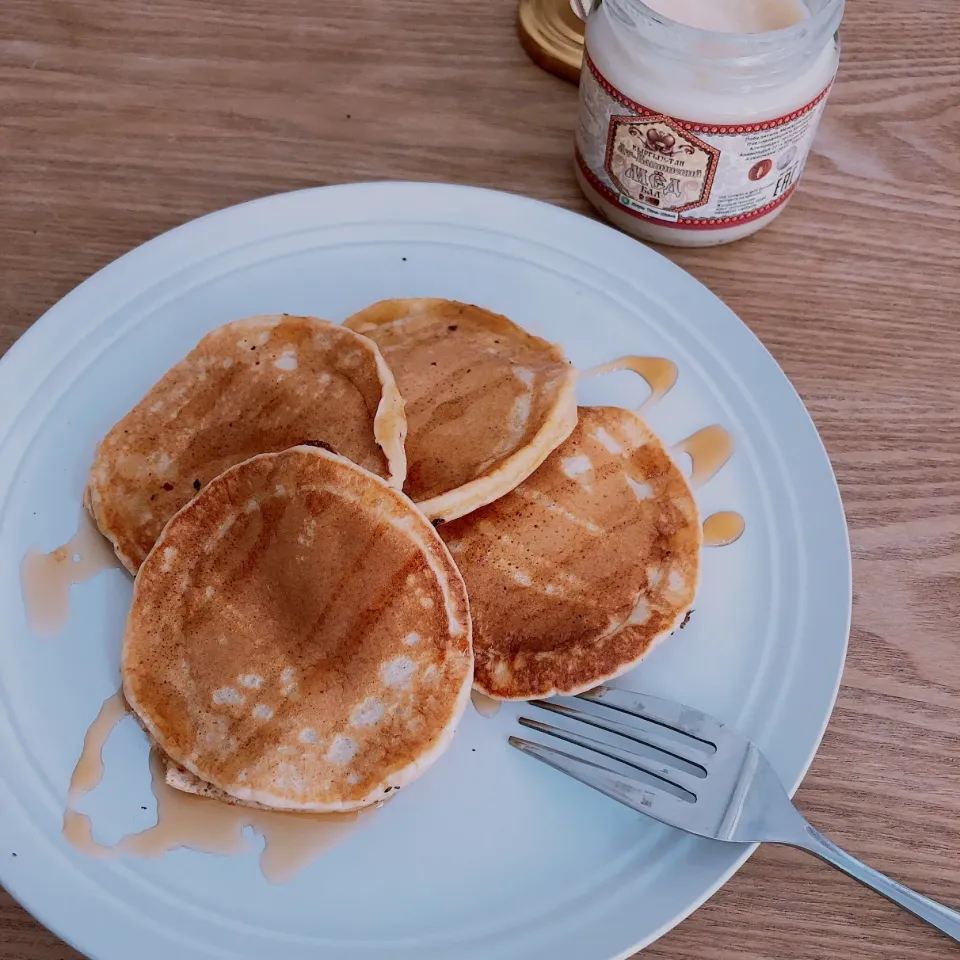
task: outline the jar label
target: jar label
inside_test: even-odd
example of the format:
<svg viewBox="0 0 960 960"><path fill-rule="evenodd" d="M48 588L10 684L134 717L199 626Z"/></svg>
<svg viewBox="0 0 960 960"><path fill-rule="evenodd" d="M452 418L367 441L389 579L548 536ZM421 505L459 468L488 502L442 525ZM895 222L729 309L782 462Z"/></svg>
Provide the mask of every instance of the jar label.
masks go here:
<svg viewBox="0 0 960 960"><path fill-rule="evenodd" d="M706 124L666 116L627 98L604 78L586 52L580 86L579 122L576 138L576 159L583 176L604 198L638 219L680 229L705 230L735 226L761 218L784 203L798 184L831 85L814 100L790 114L762 122L733 125Z"/></svg>

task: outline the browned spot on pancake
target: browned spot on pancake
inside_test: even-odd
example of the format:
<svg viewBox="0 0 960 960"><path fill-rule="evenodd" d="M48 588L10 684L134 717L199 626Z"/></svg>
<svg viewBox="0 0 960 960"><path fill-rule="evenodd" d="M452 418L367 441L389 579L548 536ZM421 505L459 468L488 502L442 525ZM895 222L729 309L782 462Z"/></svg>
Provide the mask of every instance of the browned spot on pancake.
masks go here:
<svg viewBox="0 0 960 960"><path fill-rule="evenodd" d="M396 420L392 428L402 459L403 412L391 375L373 342L346 329L311 317L259 317L228 324L209 333L186 358L172 368L108 434L98 448L84 499L102 532L114 542L120 559L134 573L168 521L204 485L227 468L256 454L290 448L308 437L322 437L345 456L384 478L397 470L378 445L375 430L385 419Z"/></svg>
<svg viewBox="0 0 960 960"><path fill-rule="evenodd" d="M125 634L122 665L125 695L166 755L207 782L241 800L297 809L342 809L370 804L423 771L447 742L468 698L472 666L468 609L464 583L431 526L400 493L343 459L316 448L303 447L251 459L216 478L170 522L140 571Z"/></svg>
<svg viewBox="0 0 960 960"><path fill-rule="evenodd" d="M393 372L404 400L409 430L406 446L409 466L405 491L433 517L430 502L489 475L511 462L521 468L481 500L485 503L501 495L530 473L569 432L575 420L574 384L576 375L558 347L527 333L507 318L473 305L439 299L389 300L374 305L346 320L346 325L376 340ZM466 511L438 509L447 520Z"/></svg>
<svg viewBox="0 0 960 960"><path fill-rule="evenodd" d="M629 668L660 638L674 629L693 600L698 580L701 531L695 502L687 483L661 443L635 414L616 408L581 408L577 428L540 468L510 494L468 516L444 525L440 531L467 583L473 615L476 686L493 697L523 699L584 690Z"/></svg>
<svg viewBox="0 0 960 960"><path fill-rule="evenodd" d="M305 440L300 444L303 445L320 448L332 453L337 453L337 451L328 443L324 441L314 440Z"/></svg>

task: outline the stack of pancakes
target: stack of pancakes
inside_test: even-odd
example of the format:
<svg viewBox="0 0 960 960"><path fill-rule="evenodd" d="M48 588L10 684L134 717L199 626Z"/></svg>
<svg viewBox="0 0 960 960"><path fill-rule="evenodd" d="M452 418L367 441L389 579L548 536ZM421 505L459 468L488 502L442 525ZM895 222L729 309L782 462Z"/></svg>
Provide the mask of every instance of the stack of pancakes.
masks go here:
<svg viewBox="0 0 960 960"><path fill-rule="evenodd" d="M136 581L123 642L123 695L166 764L170 786L236 803L296 811L346 811L377 803L427 769L449 744L473 686L492 698L520 700L583 691L628 670L681 621L693 602L699 576L700 522L690 487L658 438L633 412L611 407L577 408L575 374L560 348L477 306L425 299L379 302L338 326L310 317L262 316L230 323L210 333L109 432L98 448L84 497L86 506Z"/></svg>

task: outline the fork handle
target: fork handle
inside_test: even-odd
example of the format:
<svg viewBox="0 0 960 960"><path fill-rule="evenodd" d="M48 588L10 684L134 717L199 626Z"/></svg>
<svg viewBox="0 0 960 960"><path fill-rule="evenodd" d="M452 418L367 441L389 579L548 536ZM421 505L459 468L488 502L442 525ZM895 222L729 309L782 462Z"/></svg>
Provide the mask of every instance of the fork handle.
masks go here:
<svg viewBox="0 0 960 960"><path fill-rule="evenodd" d="M792 844L806 850L930 924L955 942L960 943L960 913L917 893L860 861L840 848L809 824L805 822L803 839L795 840Z"/></svg>

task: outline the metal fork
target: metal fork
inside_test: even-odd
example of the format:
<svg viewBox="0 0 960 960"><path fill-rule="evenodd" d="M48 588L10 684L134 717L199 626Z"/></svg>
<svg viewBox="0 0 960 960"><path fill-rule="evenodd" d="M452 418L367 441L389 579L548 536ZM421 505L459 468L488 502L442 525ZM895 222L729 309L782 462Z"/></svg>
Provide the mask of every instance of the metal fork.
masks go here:
<svg viewBox="0 0 960 960"><path fill-rule="evenodd" d="M602 741L574 730L522 717L518 721L524 726L571 743L589 753L591 759L513 736L508 739L513 746L632 808L669 825L706 838L737 843L770 842L794 846L810 852L910 912L960 944L960 914L903 886L846 853L812 827L794 807L773 769L758 748L746 738L703 713L680 704L627 691L601 686L576 698L603 709L583 710L555 701L534 701L530 704L612 734Z"/></svg>

